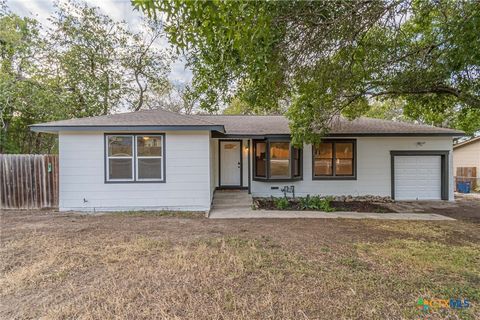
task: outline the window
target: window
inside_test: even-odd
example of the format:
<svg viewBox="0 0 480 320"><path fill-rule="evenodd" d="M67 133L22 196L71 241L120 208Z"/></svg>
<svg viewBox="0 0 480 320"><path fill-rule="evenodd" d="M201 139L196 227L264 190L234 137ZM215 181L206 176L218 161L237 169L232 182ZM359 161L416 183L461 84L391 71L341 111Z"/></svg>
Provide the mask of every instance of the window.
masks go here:
<svg viewBox="0 0 480 320"><path fill-rule="evenodd" d="M301 171L302 169L302 165L301 161L302 157L302 153L301 149L295 148L293 148L293 177L301 177L302 173Z"/></svg>
<svg viewBox="0 0 480 320"><path fill-rule="evenodd" d="M106 153L106 182L164 182L164 134L153 134L151 135L105 135L107 148Z"/></svg>
<svg viewBox="0 0 480 320"><path fill-rule="evenodd" d="M355 140L324 140L323 142L313 148L313 179L356 179L355 164L355 153L356 144Z"/></svg>
<svg viewBox="0 0 480 320"><path fill-rule="evenodd" d="M265 178L267 177L266 173L267 169L266 154L266 142L260 142L256 141L258 142L254 142L255 154L255 166L256 176Z"/></svg>
<svg viewBox="0 0 480 320"><path fill-rule="evenodd" d="M315 176L333 176L333 143L322 143L317 147L316 147L314 152L315 156L315 160L314 173Z"/></svg>
<svg viewBox="0 0 480 320"><path fill-rule="evenodd" d="M292 147L289 141L276 141L262 140L253 142L254 148L254 180L298 180L302 178L302 155L301 150Z"/></svg>
<svg viewBox="0 0 480 320"><path fill-rule="evenodd" d="M274 179L277 178L290 178L290 144L287 142L270 142L270 177Z"/></svg>
<svg viewBox="0 0 480 320"><path fill-rule="evenodd" d="M162 180L162 136L137 136L136 160L137 176L137 180Z"/></svg>
<svg viewBox="0 0 480 320"><path fill-rule="evenodd" d="M110 180L126 181L133 180L133 136L110 136L108 139L108 176Z"/></svg>

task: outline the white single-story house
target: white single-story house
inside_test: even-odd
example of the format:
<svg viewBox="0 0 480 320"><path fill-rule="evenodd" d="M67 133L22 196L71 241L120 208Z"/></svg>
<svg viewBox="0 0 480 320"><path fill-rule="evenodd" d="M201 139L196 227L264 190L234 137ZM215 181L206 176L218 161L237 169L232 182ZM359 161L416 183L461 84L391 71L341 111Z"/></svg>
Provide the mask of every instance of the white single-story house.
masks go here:
<svg viewBox="0 0 480 320"><path fill-rule="evenodd" d="M60 183L60 210L104 211L109 210L184 210L209 211L216 189L238 188L247 190L253 197L282 196L286 186L298 196L315 195L348 195L357 196L370 195L390 197L396 200L453 200L452 137L463 135L463 132L445 128L366 118L350 121L339 118L319 145L314 146L306 144L300 149L291 146L288 120L282 116L204 115L182 115L158 109L45 123L31 126L33 131L59 134Z"/></svg>

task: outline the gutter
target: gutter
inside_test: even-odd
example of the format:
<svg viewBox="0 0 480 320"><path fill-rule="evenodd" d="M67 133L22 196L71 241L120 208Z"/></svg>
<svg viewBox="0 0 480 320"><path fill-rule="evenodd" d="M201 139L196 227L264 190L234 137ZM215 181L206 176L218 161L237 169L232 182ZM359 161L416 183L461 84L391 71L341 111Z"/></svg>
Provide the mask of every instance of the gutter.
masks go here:
<svg viewBox="0 0 480 320"><path fill-rule="evenodd" d="M335 137L347 137L351 138L358 137L460 137L466 135L461 132L423 133L415 133L409 132L407 133L338 133L326 134L324 138ZM273 139L277 138L282 139L288 138L289 140L291 136L290 134L239 134L217 133L211 136L214 138L235 138L239 139L242 138L246 139L250 138L257 139L267 139L265 138Z"/></svg>
<svg viewBox="0 0 480 320"><path fill-rule="evenodd" d="M140 132L163 131L196 131L200 130L217 131L221 133L225 133L225 129L223 125L120 125L70 125L66 126L40 125L30 125L29 129L35 132L56 133L63 131L101 131L106 132L108 131L113 132L117 131L128 132Z"/></svg>

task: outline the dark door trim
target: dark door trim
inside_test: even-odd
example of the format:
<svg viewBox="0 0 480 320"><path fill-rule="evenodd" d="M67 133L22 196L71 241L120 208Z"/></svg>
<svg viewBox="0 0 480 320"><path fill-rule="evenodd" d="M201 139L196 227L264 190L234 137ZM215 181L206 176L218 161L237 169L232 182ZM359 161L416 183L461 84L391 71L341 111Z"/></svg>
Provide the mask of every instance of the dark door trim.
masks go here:
<svg viewBox="0 0 480 320"><path fill-rule="evenodd" d="M449 200L449 155L450 151L446 150L419 151L413 150L411 151L390 151L391 157L391 198L395 200L395 156L441 156L441 200Z"/></svg>
<svg viewBox="0 0 480 320"><path fill-rule="evenodd" d="M219 184L219 188L229 189L230 188L236 189L244 187L243 186L243 151L242 153L243 148L243 144L242 140L220 139L219 138L218 147L218 160L219 158L218 164ZM221 180L221 143L223 142L239 142L240 144L239 152L240 160L240 184L238 185L222 185Z"/></svg>
<svg viewBox="0 0 480 320"><path fill-rule="evenodd" d="M251 139L247 140L247 150L248 168L248 194L251 194L251 140L249 140Z"/></svg>

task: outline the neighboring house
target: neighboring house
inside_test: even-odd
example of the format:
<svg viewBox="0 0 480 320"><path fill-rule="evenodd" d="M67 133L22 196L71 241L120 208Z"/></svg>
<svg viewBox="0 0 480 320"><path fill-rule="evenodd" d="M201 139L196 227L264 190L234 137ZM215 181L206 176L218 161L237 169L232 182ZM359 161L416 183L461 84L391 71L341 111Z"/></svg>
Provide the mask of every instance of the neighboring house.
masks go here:
<svg viewBox="0 0 480 320"><path fill-rule="evenodd" d="M59 137L60 177L60 210L195 210L208 211L211 207L214 191L218 188L242 188L248 190L254 197L283 196L282 189L286 186L294 186L295 195L371 195L392 197L397 200L453 200L452 142L454 136L463 136L462 132L444 128L365 118L350 121L340 118L330 129L330 133L319 146L305 145L300 150L290 145L290 132L287 119L281 116L182 115L161 110L145 111L45 123L31 126L33 131L57 133Z"/></svg>
<svg viewBox="0 0 480 320"><path fill-rule="evenodd" d="M476 137L465 141L458 143L453 146L453 173L458 179L458 181L471 181L475 188L477 186L478 182L478 178L480 178L480 137ZM471 179L476 177L477 179Z"/></svg>

